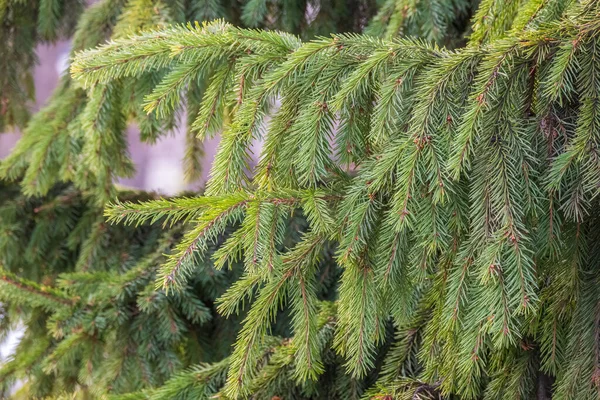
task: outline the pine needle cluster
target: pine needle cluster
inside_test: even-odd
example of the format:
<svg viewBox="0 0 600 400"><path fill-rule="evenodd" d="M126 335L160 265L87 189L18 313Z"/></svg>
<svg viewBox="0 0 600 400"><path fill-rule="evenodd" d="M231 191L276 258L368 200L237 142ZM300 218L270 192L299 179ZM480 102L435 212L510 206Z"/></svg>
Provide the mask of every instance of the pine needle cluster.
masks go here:
<svg viewBox="0 0 600 400"><path fill-rule="evenodd" d="M46 327L60 341L42 366L64 376L63 363L85 360L89 367L78 371L77 384L117 398L596 399L600 393L600 249L596 248L600 162L596 150L600 143L600 5L595 0L482 1L475 10L468 1L386 1L370 24L363 24L368 34L342 33L308 39L274 29L243 28L220 19L143 30L140 34L115 35L109 42L76 54L54 109L41 111L41 120L64 122L51 129L46 122L36 128L36 116L12 156L0 164L0 175L23 182L18 196L48 195L62 179L96 210L106 204L105 220L116 230L168 233L149 246L165 260L153 258L98 277L83 266L44 286L8 272L4 276L7 302L49 314ZM169 303L178 316L202 328L202 312L214 305L213 314L227 321L242 319L230 352L217 359L181 360L190 354L190 339L169 341L166 316L156 316L156 328L142 330L178 347L177 359L187 368L174 367L165 372L161 364L169 351L158 346L155 381L138 380L138 388L113 387L92 378L103 373L103 362L93 357L99 347L72 347L83 336L102 330L97 340L119 347L107 338L117 324L105 316L109 327L102 329L85 319L114 292L91 288L90 284L141 288L136 294L138 309ZM205 193L170 199L115 199L114 178L131 170L121 132L129 118L148 122L147 138L161 134L186 110L189 117L189 133L195 141L222 134ZM241 18L245 24L270 14L267 2L250 1ZM197 294L211 292L204 279L222 276L229 279L208 305ZM81 245L80 254L113 258L118 253ZM77 134L64 132L65 103L81 109L67 116ZM36 130L54 129L56 137L44 147ZM72 153L52 148L60 136L72 142ZM68 168L69 154L90 161L81 168ZM253 165L251 147L262 141L257 165ZM101 356L107 364L119 358L106 351ZM72 330L64 340L64 324ZM70 357L68 348L82 352Z"/></svg>

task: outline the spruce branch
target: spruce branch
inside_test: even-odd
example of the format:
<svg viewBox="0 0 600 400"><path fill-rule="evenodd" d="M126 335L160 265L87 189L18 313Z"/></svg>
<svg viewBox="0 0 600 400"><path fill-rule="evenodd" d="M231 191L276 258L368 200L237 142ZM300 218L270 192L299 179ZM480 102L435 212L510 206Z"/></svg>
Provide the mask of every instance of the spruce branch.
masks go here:
<svg viewBox="0 0 600 400"><path fill-rule="evenodd" d="M61 292L47 286L43 286L39 285L34 282L21 278L14 274L4 270L0 271L0 279L4 286L3 297L8 301L16 301L19 303L25 303L30 306L35 307L41 307L50 310L59 310L63 308L72 306L77 300L66 296Z"/></svg>

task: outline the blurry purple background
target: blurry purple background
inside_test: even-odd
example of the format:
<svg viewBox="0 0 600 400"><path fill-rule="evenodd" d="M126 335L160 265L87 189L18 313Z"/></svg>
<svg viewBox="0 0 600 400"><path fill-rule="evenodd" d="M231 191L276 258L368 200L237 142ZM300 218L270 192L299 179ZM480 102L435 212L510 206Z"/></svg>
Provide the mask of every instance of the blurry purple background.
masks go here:
<svg viewBox="0 0 600 400"><path fill-rule="evenodd" d="M178 130L163 137L154 145L139 142L139 135L136 127L129 127L128 132L129 150L136 167L136 174L133 178L124 179L118 182L126 186L155 191L166 194L175 194L183 190L198 188L206 181L218 142L218 137L204 143L205 156L202 163L203 176L202 180L191 185L187 185L184 181L182 160L185 148L185 135L182 130ZM38 47L37 52L39 63L35 68L34 75L36 94L36 104L32 106L34 112L40 109L52 93L58 82L60 74L65 72L68 67L68 60L70 48L69 42L60 42L53 45L43 45ZM5 157L11 150L20 136L17 132L0 133L0 158Z"/></svg>
<svg viewBox="0 0 600 400"><path fill-rule="evenodd" d="M185 148L185 134L181 129L162 137L155 145L150 145L140 142L138 130L131 126L128 130L128 138L130 154L136 166L136 173L134 177L119 181L120 185L154 191L164 194L171 195L187 189L197 189L205 183L209 173L211 163L219 141L218 137L204 143L205 156L202 163L203 175L201 181L188 185L184 181L182 160ZM40 109L52 93L58 82L60 75L67 71L70 47L68 42L60 42L53 45L43 45L38 47L37 52L39 63L35 68L34 75L36 94L36 103L32 105L32 114ZM20 328L9 333L7 337L0 341L0 366L13 351L24 331ZM8 155L20 136L18 132L0 133L0 159ZM20 383L14 387L19 388Z"/></svg>

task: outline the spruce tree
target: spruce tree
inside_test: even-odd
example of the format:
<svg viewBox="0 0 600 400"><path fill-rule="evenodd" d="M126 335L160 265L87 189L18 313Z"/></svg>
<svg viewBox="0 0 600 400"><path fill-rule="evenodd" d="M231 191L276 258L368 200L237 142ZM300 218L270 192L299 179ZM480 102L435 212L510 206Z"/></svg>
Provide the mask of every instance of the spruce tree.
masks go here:
<svg viewBox="0 0 600 400"><path fill-rule="evenodd" d="M600 136L600 4L591 0L482 0L479 4L458 0L388 0L376 5L367 1L304 2L288 1L208 2L104 0L83 11L74 34L74 56L70 71L46 107L27 122L22 140L0 166L2 185L0 216L2 332L21 322L26 333L13 359L0 369L5 391L14 379L24 378L23 398L195 399L204 398L307 399L509 399L518 398L591 399L600 397L600 264L597 229L600 162L597 152ZM143 139L153 141L180 122L188 126L188 177L196 176L202 141L220 132L222 138L204 192L166 198L116 187L112 181L133 171L123 134L128 121L137 123ZM23 34L35 42L70 34L71 19L62 16L66 2L51 2L55 23L42 23ZM25 86L16 76L4 103L22 110ZM14 23L22 2L7 0L6 24ZM7 60L8 70L27 71L32 58ZM250 146L262 140L258 164L253 167ZM50 6L42 1L27 6L41 15ZM176 118L185 109L187 121Z"/></svg>

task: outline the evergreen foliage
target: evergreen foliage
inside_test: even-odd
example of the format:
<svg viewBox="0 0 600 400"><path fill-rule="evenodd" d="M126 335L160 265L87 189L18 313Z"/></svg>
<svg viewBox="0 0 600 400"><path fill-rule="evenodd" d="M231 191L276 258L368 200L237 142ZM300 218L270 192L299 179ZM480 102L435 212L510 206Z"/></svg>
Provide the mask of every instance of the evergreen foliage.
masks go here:
<svg viewBox="0 0 600 400"><path fill-rule="evenodd" d="M167 3L158 2L151 16L134 24L146 9L136 0L114 8L109 0L89 8L80 20L116 24L110 41L94 48L103 38L76 47L70 73L46 108L32 118L13 154L0 164L0 175L19 184L7 184L0 222L2 241L4 329L20 318L27 327L23 348L0 372L4 382L26 375L26 396L85 395L121 399L262 398L479 399L524 398L597 399L600 392L600 241L596 231L600 170L597 149L600 139L600 4L591 0L482 0L476 9L463 0L384 1L369 25L362 19L352 27L368 34L344 33L305 39L329 24L311 16L308 26L289 25L287 6L307 10L294 2L265 2L250 0L236 17L208 22L154 26ZM117 190L112 181L132 171L122 133L128 120L138 121L143 138L154 140L174 125L181 110L187 110L190 141L199 141L221 132L221 141L204 194L165 199ZM262 140L258 164L253 167L250 146ZM191 143L192 159L200 146Z"/></svg>

